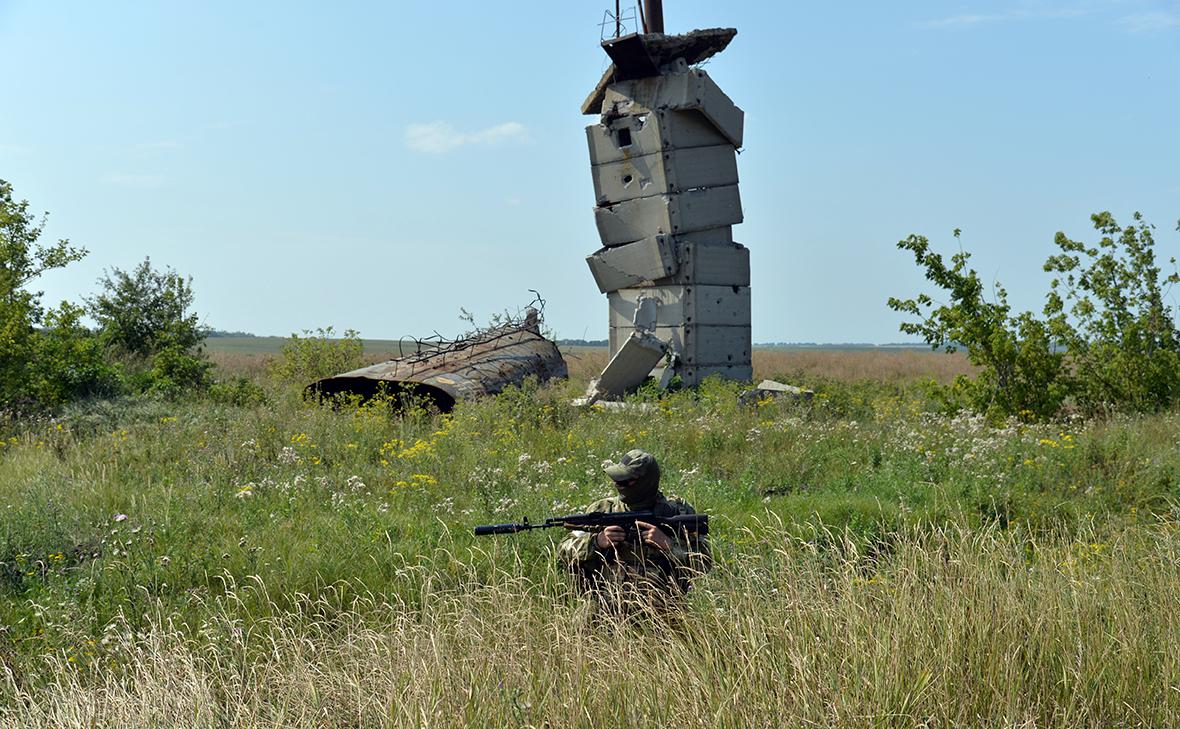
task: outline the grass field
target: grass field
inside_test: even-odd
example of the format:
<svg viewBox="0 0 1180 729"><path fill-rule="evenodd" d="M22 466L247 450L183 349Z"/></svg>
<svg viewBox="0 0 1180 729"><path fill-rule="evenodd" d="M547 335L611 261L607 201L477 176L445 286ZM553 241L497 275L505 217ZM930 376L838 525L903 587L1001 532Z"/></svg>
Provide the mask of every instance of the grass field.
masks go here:
<svg viewBox="0 0 1180 729"><path fill-rule="evenodd" d="M792 349L778 348L756 348L753 354L755 378L817 378L841 381L874 380L893 383L929 379L945 384L961 374L971 374L975 371L962 353L946 354L916 349L860 349L848 350L809 348ZM207 340L206 351L223 374L262 377L267 361L280 356L285 339L277 337L220 337ZM585 382L599 373L608 360L606 347L562 346L573 381ZM375 363L413 351L415 345L412 341L380 340L364 340L366 362Z"/></svg>
<svg viewBox="0 0 1180 729"><path fill-rule="evenodd" d="M605 353L587 350L571 360L572 381L517 390L440 415L391 416L383 407L328 409L303 403L296 383L268 382L257 354L215 355L222 369L257 378L266 388L266 404L247 408L209 402L122 401L78 406L50 421L5 423L0 451L0 666L0 721L6 726L626 726L664 721L686 726L1171 726L1180 721L1180 537L1175 500L1180 486L1180 415L992 426L972 416L941 413L928 385L970 370L962 358L918 352L758 352L756 371L817 390L813 403L737 404L739 386L717 383L660 398L643 415L569 407ZM663 463L665 487L711 515L716 568L701 578L677 620L622 624L592 620L554 560L555 533L476 539L473 525L577 511L608 490L600 462L637 445L653 451Z"/></svg>

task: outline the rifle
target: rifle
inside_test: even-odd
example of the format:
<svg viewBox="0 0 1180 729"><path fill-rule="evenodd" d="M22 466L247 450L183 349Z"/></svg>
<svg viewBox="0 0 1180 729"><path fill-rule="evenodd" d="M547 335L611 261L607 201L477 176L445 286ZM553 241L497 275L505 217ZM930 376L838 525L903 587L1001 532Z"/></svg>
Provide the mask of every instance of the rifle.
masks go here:
<svg viewBox="0 0 1180 729"><path fill-rule="evenodd" d="M626 528L629 535L635 532L635 522L640 521L656 526L674 537L683 531L698 535L708 534L708 516L703 514L692 514L667 517L657 515L650 511L628 511L630 512L606 513L597 512L548 518L542 522L532 523L526 517L519 523L476 526L473 533L478 536L515 533L528 530L561 527L572 530L595 532L610 526L620 526Z"/></svg>

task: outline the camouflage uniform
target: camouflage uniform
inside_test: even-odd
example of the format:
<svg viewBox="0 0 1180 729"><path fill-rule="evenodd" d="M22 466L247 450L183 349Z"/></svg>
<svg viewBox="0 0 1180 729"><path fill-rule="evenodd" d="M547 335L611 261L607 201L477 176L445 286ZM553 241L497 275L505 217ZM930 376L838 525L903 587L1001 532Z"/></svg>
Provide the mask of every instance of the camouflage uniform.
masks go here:
<svg viewBox="0 0 1180 729"><path fill-rule="evenodd" d="M670 536L672 543L667 551L640 542L638 532L631 534L625 542L606 549L597 548L595 541L598 534L574 531L559 546L559 556L567 568L577 576L585 589L600 598L604 605L615 607L669 605L669 598L674 599L689 589L692 578L706 571L711 565L707 537L686 533ZM613 513L651 510L656 516L667 517L694 514L693 508L682 499L664 496L658 489L659 469L653 457L637 449L625 455L620 463L607 466L605 470L615 481L621 495L601 499L588 507L587 512ZM626 476L635 479L628 483L622 481Z"/></svg>

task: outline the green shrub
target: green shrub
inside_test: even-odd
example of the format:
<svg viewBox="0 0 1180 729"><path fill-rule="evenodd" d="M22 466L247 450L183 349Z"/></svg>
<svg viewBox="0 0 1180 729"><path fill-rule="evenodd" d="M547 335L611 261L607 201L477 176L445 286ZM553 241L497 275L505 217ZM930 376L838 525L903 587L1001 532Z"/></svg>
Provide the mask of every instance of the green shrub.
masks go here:
<svg viewBox="0 0 1180 729"><path fill-rule="evenodd" d="M27 380L30 395L42 406L52 408L83 398L116 394L121 386L119 370L107 361L100 341L92 332L80 324L83 309L63 302L59 308L49 311L44 318L45 326L33 340L33 348Z"/></svg>
<svg viewBox="0 0 1180 729"><path fill-rule="evenodd" d="M245 377L236 377L229 380L212 382L208 389L208 395L214 402L241 407L256 407L267 403L266 392L262 387Z"/></svg>
<svg viewBox="0 0 1180 729"><path fill-rule="evenodd" d="M86 363L80 363L81 370L72 370L67 363L58 359L74 346L86 349L86 344L67 341L69 337L80 333L75 312L65 307L48 324L50 340L37 330L46 320L40 304L41 293L25 288L45 271L63 267L86 256L86 250L73 247L64 239L46 247L37 243L45 224L45 214L39 221L28 211L28 201L17 201L13 198L11 185L0 179L0 410L35 410L53 407L61 397L73 391L88 389ZM54 381L55 373L67 379L61 382ZM50 358L48 362L39 361L42 356Z"/></svg>
<svg viewBox="0 0 1180 729"><path fill-rule="evenodd" d="M188 390L205 389L209 384L209 374L212 364L199 355L176 345L169 345L154 354L151 360L151 366L148 371L149 379L148 392L174 398Z"/></svg>
<svg viewBox="0 0 1180 729"><path fill-rule="evenodd" d="M313 331L305 330L302 336L293 333L283 346L281 357L270 365L270 376L282 383L303 386L314 381L359 368L363 365L363 343L357 331L350 329L337 339L332 326Z"/></svg>
<svg viewBox="0 0 1180 729"><path fill-rule="evenodd" d="M150 258L146 258L130 273L114 268L99 280L103 291L87 300L89 312L98 323L102 339L115 350L147 358L172 347L184 351L195 349L204 341L205 333L196 314L190 311L194 296L191 286L191 278L187 279L169 268L157 272L151 265Z"/></svg>
<svg viewBox="0 0 1180 729"><path fill-rule="evenodd" d="M1164 277L1155 261L1153 228L1136 212L1132 226L1120 227L1109 212L1092 215L1093 226L1103 235L1096 246L1088 246L1059 232L1055 242L1062 252L1048 259L1044 270L1060 275L1053 280L1044 311L1055 337L1067 348L1074 371L1074 393L1078 406L1089 414L1121 409L1134 412L1155 411L1172 406L1180 397L1180 337L1169 307L1164 302L1165 288L1180 282L1172 257L1173 273Z"/></svg>
<svg viewBox="0 0 1180 729"><path fill-rule="evenodd" d="M129 273L116 268L106 273L99 281L103 291L87 300L88 310L99 324L99 335L113 357L123 360L128 371L128 382L134 390L173 398L185 391L207 388L211 366L200 349L206 334L196 314L190 311L194 297L190 280L169 268L159 272L152 267L149 257Z"/></svg>
<svg viewBox="0 0 1180 729"><path fill-rule="evenodd" d="M912 235L897 245L912 252L925 277L946 293L947 303L938 305L925 293L913 299L888 299L891 309L919 318L900 324L904 333L921 336L930 346L951 352L964 346L972 363L982 368L977 378L959 377L947 392L947 400L997 419L1013 415L1047 420L1071 405L1087 414L1150 411L1171 407L1180 399L1180 334L1163 299L1163 286L1180 282L1176 272L1164 278L1155 262L1152 228L1136 212L1134 225L1123 228L1106 212L1092 215L1093 224L1104 236L1096 247L1089 247L1058 233L1055 242L1062 252L1047 259L1044 270L1059 274L1046 297L1043 319L1030 312L1012 314L1005 289L995 282L993 301L985 297L985 286L974 269L968 269L970 254L962 249L951 257L949 267L940 254L932 252L926 237Z"/></svg>

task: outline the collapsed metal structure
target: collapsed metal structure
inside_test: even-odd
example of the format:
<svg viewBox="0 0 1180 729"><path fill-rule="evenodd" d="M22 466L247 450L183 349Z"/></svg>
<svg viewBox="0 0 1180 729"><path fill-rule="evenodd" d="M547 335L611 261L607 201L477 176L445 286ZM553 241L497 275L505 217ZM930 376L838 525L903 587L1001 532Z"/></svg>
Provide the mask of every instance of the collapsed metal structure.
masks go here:
<svg viewBox="0 0 1180 729"><path fill-rule="evenodd" d="M403 404L409 399L423 401L442 412L450 412L457 401L495 394L532 376L543 382L551 379L567 377L567 366L555 343L540 334L540 312L530 307L523 318L473 333L457 340L432 342L412 354L317 381L305 389L310 396L331 397L346 394L368 399L382 393L390 395L395 404Z"/></svg>
<svg viewBox="0 0 1180 729"><path fill-rule="evenodd" d="M676 376L689 387L712 375L746 381L752 379L750 269L749 250L732 240L732 226L743 222L736 157L743 140L744 114L698 65L726 48L736 34L735 29L707 29L676 36L657 32L635 33L605 40L602 46L613 62L584 104L583 113L600 115L599 122L586 127L597 206L594 213L603 248L586 258L596 283L608 299L610 362L586 395L589 401L616 396L653 374L665 382ZM649 0L644 28L663 30L662 9Z"/></svg>

